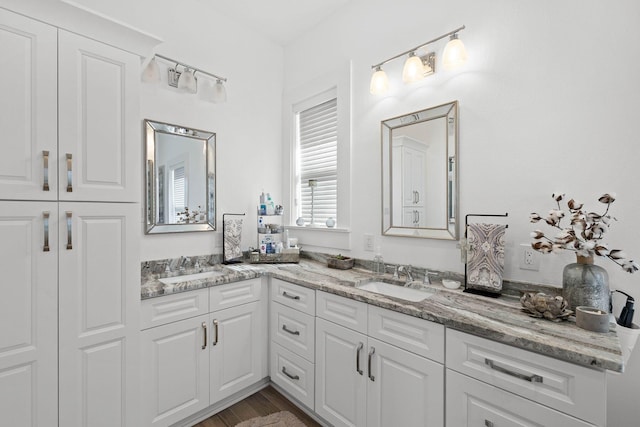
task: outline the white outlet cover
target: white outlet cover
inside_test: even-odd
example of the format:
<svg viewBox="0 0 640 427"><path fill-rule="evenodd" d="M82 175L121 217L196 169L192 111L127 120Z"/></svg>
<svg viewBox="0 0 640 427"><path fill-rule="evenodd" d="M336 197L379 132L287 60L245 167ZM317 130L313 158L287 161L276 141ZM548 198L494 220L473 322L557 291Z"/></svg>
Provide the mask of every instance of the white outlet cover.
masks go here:
<svg viewBox="0 0 640 427"><path fill-rule="evenodd" d="M364 250L373 252L374 250L374 238L373 234L364 234Z"/></svg>
<svg viewBox="0 0 640 427"><path fill-rule="evenodd" d="M519 268L526 270L539 271L540 267L540 261L542 254L541 254L533 249L530 244L521 244L519 254Z"/></svg>

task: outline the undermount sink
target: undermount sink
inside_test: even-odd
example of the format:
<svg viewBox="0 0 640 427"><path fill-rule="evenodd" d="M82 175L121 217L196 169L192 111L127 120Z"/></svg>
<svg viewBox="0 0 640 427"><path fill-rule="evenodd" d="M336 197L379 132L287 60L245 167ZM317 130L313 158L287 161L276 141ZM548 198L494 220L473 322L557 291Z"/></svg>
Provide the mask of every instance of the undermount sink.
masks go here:
<svg viewBox="0 0 640 427"><path fill-rule="evenodd" d="M209 279L221 276L225 274L225 271L216 270L204 272L185 275L173 276L175 277L160 278L159 281L163 283L168 285L172 285L183 282L202 279Z"/></svg>
<svg viewBox="0 0 640 427"><path fill-rule="evenodd" d="M432 292L425 291L392 284L381 281L368 281L355 286L360 289L375 293L415 302L421 301L433 295Z"/></svg>

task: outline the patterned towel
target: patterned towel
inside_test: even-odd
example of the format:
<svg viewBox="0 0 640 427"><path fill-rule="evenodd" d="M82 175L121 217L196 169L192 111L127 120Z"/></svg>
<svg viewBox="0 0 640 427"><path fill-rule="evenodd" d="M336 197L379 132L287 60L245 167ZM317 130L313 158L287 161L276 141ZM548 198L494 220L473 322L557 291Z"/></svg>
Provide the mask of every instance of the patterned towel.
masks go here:
<svg viewBox="0 0 640 427"><path fill-rule="evenodd" d="M500 293L502 288L502 278L504 270L504 239L506 226L498 224L489 224L479 223L477 224L468 224L467 233L468 242L470 247L467 259L467 288L475 289L493 293Z"/></svg>
<svg viewBox="0 0 640 427"><path fill-rule="evenodd" d="M241 242L241 238L243 219L224 219L224 249L225 247L224 260L227 261L242 257Z"/></svg>

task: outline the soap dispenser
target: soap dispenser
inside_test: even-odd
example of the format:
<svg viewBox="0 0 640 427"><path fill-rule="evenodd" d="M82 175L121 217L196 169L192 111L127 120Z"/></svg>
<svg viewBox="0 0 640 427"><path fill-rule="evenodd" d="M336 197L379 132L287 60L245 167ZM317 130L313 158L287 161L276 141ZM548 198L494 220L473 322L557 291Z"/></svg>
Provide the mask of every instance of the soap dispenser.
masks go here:
<svg viewBox="0 0 640 427"><path fill-rule="evenodd" d="M381 275L385 274L386 267L381 253L379 245L376 249L376 253L373 260L373 271L375 275Z"/></svg>

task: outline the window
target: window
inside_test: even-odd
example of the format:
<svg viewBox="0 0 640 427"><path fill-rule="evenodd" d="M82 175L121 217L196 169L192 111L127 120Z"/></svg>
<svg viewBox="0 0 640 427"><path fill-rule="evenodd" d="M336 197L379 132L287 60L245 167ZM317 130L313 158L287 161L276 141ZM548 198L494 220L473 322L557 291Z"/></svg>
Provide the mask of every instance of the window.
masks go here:
<svg viewBox="0 0 640 427"><path fill-rule="evenodd" d="M169 207L170 223L172 224L179 223L180 217L179 213L184 211L186 205L187 207L186 192L186 186L185 167L183 162L175 165L170 166L169 177L170 182L169 189Z"/></svg>
<svg viewBox="0 0 640 427"><path fill-rule="evenodd" d="M338 107L334 90L311 99L311 105L307 102L295 109L296 149L297 180L296 185L296 205L298 216L304 218L306 224L314 224L320 226L324 226L328 218L338 219Z"/></svg>

